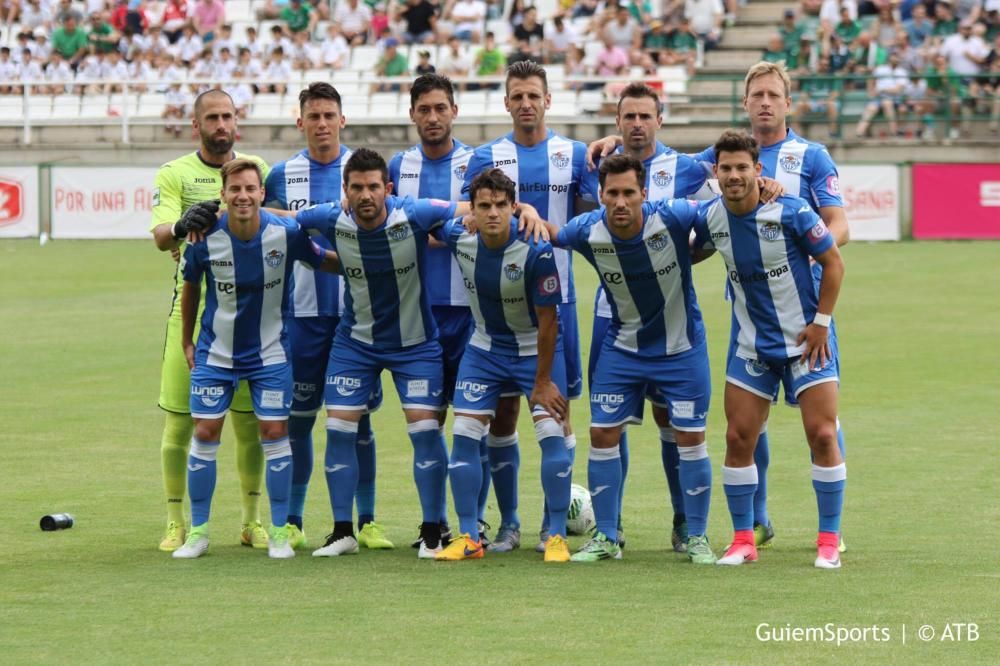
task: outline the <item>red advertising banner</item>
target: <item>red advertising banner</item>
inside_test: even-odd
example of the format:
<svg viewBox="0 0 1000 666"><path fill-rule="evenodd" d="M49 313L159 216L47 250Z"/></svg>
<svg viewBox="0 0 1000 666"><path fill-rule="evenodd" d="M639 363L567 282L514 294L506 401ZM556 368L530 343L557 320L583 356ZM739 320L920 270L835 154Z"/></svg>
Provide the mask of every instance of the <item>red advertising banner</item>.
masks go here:
<svg viewBox="0 0 1000 666"><path fill-rule="evenodd" d="M912 231L914 239L1000 239L1000 163L979 164L916 164L912 166L913 196L913 226Z"/></svg>

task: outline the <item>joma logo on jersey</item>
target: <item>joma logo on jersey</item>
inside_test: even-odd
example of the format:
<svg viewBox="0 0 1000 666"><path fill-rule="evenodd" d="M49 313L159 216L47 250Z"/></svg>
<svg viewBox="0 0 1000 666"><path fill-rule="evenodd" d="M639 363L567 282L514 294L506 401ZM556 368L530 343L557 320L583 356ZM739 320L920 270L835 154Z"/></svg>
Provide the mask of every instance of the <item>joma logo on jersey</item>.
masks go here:
<svg viewBox="0 0 1000 666"><path fill-rule="evenodd" d="M405 172L400 174L400 179L415 179L419 178L419 173L411 172Z"/></svg>
<svg viewBox="0 0 1000 666"><path fill-rule="evenodd" d="M760 235L765 239L769 241L776 241L781 235L781 225L774 222L765 222L760 229Z"/></svg>
<svg viewBox="0 0 1000 666"><path fill-rule="evenodd" d="M798 172L802 164L801 160L794 155L784 155L779 160L779 164L782 169L787 172L792 173Z"/></svg>
<svg viewBox="0 0 1000 666"><path fill-rule="evenodd" d="M665 170L660 170L652 175L652 179L655 185L659 187L665 187L669 185L673 179L673 175Z"/></svg>
<svg viewBox="0 0 1000 666"><path fill-rule="evenodd" d="M466 252L461 250L457 250L456 255L461 258L473 263L475 262L475 258L470 254Z"/></svg>
<svg viewBox="0 0 1000 666"><path fill-rule="evenodd" d="M193 182L197 184L216 184L216 180L213 178L193 178Z"/></svg>
<svg viewBox="0 0 1000 666"><path fill-rule="evenodd" d="M520 279L523 274L523 269L516 263L510 263L503 267L505 276L512 282Z"/></svg>
<svg viewBox="0 0 1000 666"><path fill-rule="evenodd" d="M730 236L729 232L723 231L718 232L712 232L710 235L711 239L729 238Z"/></svg>
<svg viewBox="0 0 1000 666"><path fill-rule="evenodd" d="M272 268L276 268L281 264L284 257L284 253L276 249L273 249L265 255L264 259L266 264Z"/></svg>
<svg viewBox="0 0 1000 666"><path fill-rule="evenodd" d="M615 254L615 249L611 247L592 247L592 252L595 254Z"/></svg>
<svg viewBox="0 0 1000 666"><path fill-rule="evenodd" d="M496 160L494 163L494 167L499 167L511 165L516 164L517 159L506 159L502 160Z"/></svg>
<svg viewBox="0 0 1000 666"><path fill-rule="evenodd" d="M210 260L209 264L214 267L233 267L233 262L229 260Z"/></svg>
<svg viewBox="0 0 1000 666"><path fill-rule="evenodd" d="M309 177L286 177L286 184L290 185L294 184L305 183L309 183Z"/></svg>
<svg viewBox="0 0 1000 666"><path fill-rule="evenodd" d="M409 235L409 225L406 223L398 223L388 228L387 231L388 236L394 240L399 241L405 240Z"/></svg>
<svg viewBox="0 0 1000 666"><path fill-rule="evenodd" d="M656 232L646 240L647 246L651 249L658 252L666 248L669 242L666 234L662 232Z"/></svg>
<svg viewBox="0 0 1000 666"><path fill-rule="evenodd" d="M336 238L342 238L352 240L356 240L356 234L352 232L344 230L338 228L335 232Z"/></svg>
<svg viewBox="0 0 1000 666"><path fill-rule="evenodd" d="M570 164L570 160L562 151L554 153L550 156L550 163L558 169L564 169Z"/></svg>

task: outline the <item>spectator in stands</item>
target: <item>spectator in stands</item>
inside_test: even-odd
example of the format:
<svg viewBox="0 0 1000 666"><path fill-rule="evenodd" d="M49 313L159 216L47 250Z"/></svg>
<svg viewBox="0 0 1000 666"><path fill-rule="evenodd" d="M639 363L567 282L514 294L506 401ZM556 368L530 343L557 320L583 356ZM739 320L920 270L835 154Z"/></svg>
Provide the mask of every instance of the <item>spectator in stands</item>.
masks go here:
<svg viewBox="0 0 1000 666"><path fill-rule="evenodd" d="M900 30L897 34L896 42L893 47L893 51L898 55L901 65L911 73L923 71L925 65L924 56L920 49L914 48L910 43L908 33L904 30Z"/></svg>
<svg viewBox="0 0 1000 666"><path fill-rule="evenodd" d="M960 22L967 20L976 23L983 17L983 0L954 0L954 8L955 18Z"/></svg>
<svg viewBox="0 0 1000 666"><path fill-rule="evenodd" d="M176 57L170 53L163 53L159 58L157 68L159 80L166 83L182 82L186 78L185 71Z"/></svg>
<svg viewBox="0 0 1000 666"><path fill-rule="evenodd" d="M339 24L343 35L350 45L361 45L367 43L369 30L371 26L372 13L367 5L356 0L342 0L334 13L333 20Z"/></svg>
<svg viewBox="0 0 1000 666"><path fill-rule="evenodd" d="M190 67L193 62L198 58L204 47L201 38L196 32L193 26L189 24L182 29L182 35L173 45L174 53L185 67Z"/></svg>
<svg viewBox="0 0 1000 666"><path fill-rule="evenodd" d="M951 119L951 124L949 130L949 138L956 139L960 137L959 120L970 112L966 102L968 98L968 90L962 81L962 77L951 68L945 55L939 53L934 57L933 62L924 73L924 77L927 83L928 95L935 103L938 113L947 112Z"/></svg>
<svg viewBox="0 0 1000 666"><path fill-rule="evenodd" d="M513 49L507 55L506 59L508 67L518 62L523 62L533 60L535 60L527 41L523 40L516 40Z"/></svg>
<svg viewBox="0 0 1000 666"><path fill-rule="evenodd" d="M840 20L834 27L834 31L848 48L853 48L858 38L862 32L862 26L859 21L851 17L850 10L846 7L842 6L840 10Z"/></svg>
<svg viewBox="0 0 1000 666"><path fill-rule="evenodd" d="M761 59L766 62L775 63L783 62L787 65L792 56L785 47L784 37L779 33L771 37L768 41L767 45ZM797 55L795 59L797 63Z"/></svg>
<svg viewBox="0 0 1000 666"><path fill-rule="evenodd" d="M89 47L88 37L84 30L78 26L75 16L68 14L61 27L56 29L51 37L54 50L58 51L67 61L72 69L76 72L81 61L87 54Z"/></svg>
<svg viewBox="0 0 1000 666"><path fill-rule="evenodd" d="M170 47L169 41L163 33L161 27L153 24L149 29L148 34L143 36L145 40L145 50L149 51L157 55L160 55L167 52Z"/></svg>
<svg viewBox="0 0 1000 666"><path fill-rule="evenodd" d="M49 94L55 95L59 95L67 93L72 88L68 85L72 83L74 76L69 64L58 50L53 50L48 63L45 68L45 79L49 85L48 90ZM2 74L0 74L0 80L2 80Z"/></svg>
<svg viewBox="0 0 1000 666"><path fill-rule="evenodd" d="M80 61L75 78L76 85L74 91L78 95L99 93L100 88L100 84L103 67L103 53L98 52L86 56Z"/></svg>
<svg viewBox="0 0 1000 666"><path fill-rule="evenodd" d="M34 30L39 27L51 29L53 17L49 1L42 4L41 0L26 0L21 9L20 23L23 29L27 29Z"/></svg>
<svg viewBox="0 0 1000 666"><path fill-rule="evenodd" d="M593 17L597 12L599 5L598 0L578 0L573 6L571 17L575 19L580 18Z"/></svg>
<svg viewBox="0 0 1000 666"><path fill-rule="evenodd" d="M402 77L408 74L409 67L407 59L398 49L399 41L394 38L390 38L385 41L385 50L380 59L375 66L375 74L381 77ZM380 83L377 90L381 92L398 92L401 88L399 83Z"/></svg>
<svg viewBox="0 0 1000 666"><path fill-rule="evenodd" d="M285 23L288 30L293 34L303 32L310 35L315 28L318 18L311 5L303 0L290 0L288 5L281 11L280 17Z"/></svg>
<svg viewBox="0 0 1000 666"><path fill-rule="evenodd" d="M724 10L721 0L685 0L685 17L690 20L692 31L703 41L706 51L715 48L721 39L724 16Z"/></svg>
<svg viewBox="0 0 1000 666"><path fill-rule="evenodd" d="M580 77L588 75L590 73L585 62L585 52L578 44L573 43L567 51L566 58L564 65L565 77ZM568 81L565 86L569 90L584 90L586 83L575 81Z"/></svg>
<svg viewBox="0 0 1000 666"><path fill-rule="evenodd" d="M486 7L487 9L486 20L489 21L503 18L503 14L505 6L505 0L486 0Z"/></svg>
<svg viewBox="0 0 1000 666"><path fill-rule="evenodd" d="M129 0L116 0L116 5L110 16L110 23L119 33L123 33L126 27L130 27L135 34L143 34L148 26L148 20L145 14L144 8L141 2L132 7L130 5Z"/></svg>
<svg viewBox="0 0 1000 666"><path fill-rule="evenodd" d="M641 51L642 30L629 12L628 7L623 5L618 5L614 10L612 18L604 23L600 38L609 37L614 44L629 54Z"/></svg>
<svg viewBox="0 0 1000 666"><path fill-rule="evenodd" d="M530 6L528 0L513 0L508 17L508 21L512 31L523 22L524 14L527 8Z"/></svg>
<svg viewBox="0 0 1000 666"><path fill-rule="evenodd" d="M903 22L903 27L907 34L911 45L917 48L923 47L925 41L933 34L934 24L927 17L926 5L919 3L913 6L912 11L911 18Z"/></svg>
<svg viewBox="0 0 1000 666"><path fill-rule="evenodd" d="M120 35L111 24L106 21L104 15L100 12L95 12L90 15L88 37L89 44L96 51L105 54L116 50Z"/></svg>
<svg viewBox="0 0 1000 666"><path fill-rule="evenodd" d="M11 57L11 51L9 47L0 47L0 94L14 94L14 87L10 84L17 79L17 66Z"/></svg>
<svg viewBox="0 0 1000 666"><path fill-rule="evenodd" d="M402 34L402 41L406 44L434 44L437 32L437 7L427 0L406 0L405 4L399 5L397 9L396 20L404 23L404 28Z"/></svg>
<svg viewBox="0 0 1000 666"><path fill-rule="evenodd" d="M156 26L162 26L164 13L166 8L166 2L163 0L141 0L141 4L148 23L149 28Z"/></svg>
<svg viewBox="0 0 1000 666"><path fill-rule="evenodd" d="M123 61L120 51L114 50L106 54L102 67L101 78L105 82L104 93L121 93L123 89L123 82L129 79L128 65Z"/></svg>
<svg viewBox="0 0 1000 666"><path fill-rule="evenodd" d="M20 0L2 0L0 3L0 23L5 23L8 25L12 25L18 22L21 8Z"/></svg>
<svg viewBox="0 0 1000 666"><path fill-rule="evenodd" d="M921 77L919 73L911 72L906 86L903 93L903 102L899 110L900 116L909 117L909 127L906 132L907 136L921 135L924 139L933 139L933 120L934 104L928 97L927 82Z"/></svg>
<svg viewBox="0 0 1000 666"><path fill-rule="evenodd" d="M328 24L326 36L320 46L321 62L324 67L336 70L342 69L348 65L350 58L350 48L346 40L341 33L339 24L335 23Z"/></svg>
<svg viewBox="0 0 1000 666"><path fill-rule="evenodd" d="M118 53L121 53L126 61L131 62L148 50L148 44L142 35L136 35L130 27L126 26L122 33L122 36L117 46Z"/></svg>
<svg viewBox="0 0 1000 666"><path fill-rule="evenodd" d="M986 72L990 75L983 84L984 95L989 102L990 112L989 130L994 135L1000 133L1000 31L994 36L993 45L987 59Z"/></svg>
<svg viewBox="0 0 1000 666"><path fill-rule="evenodd" d="M18 78L23 82L44 80L44 73L40 64L33 56L31 51L26 48L20 51L21 57L18 66ZM28 94L44 94L46 90L43 86L34 85L28 87Z"/></svg>
<svg viewBox="0 0 1000 666"><path fill-rule="evenodd" d="M234 72L238 67L237 59L233 56L229 48L222 48L212 63L211 78L217 81L226 82L230 80Z"/></svg>
<svg viewBox="0 0 1000 666"><path fill-rule="evenodd" d="M247 118L250 106L253 100L253 89L244 79L243 71L238 67L231 73L231 82L220 87L229 94L233 101L237 116L240 120Z"/></svg>
<svg viewBox="0 0 1000 666"><path fill-rule="evenodd" d="M629 69L630 58L629 54L614 42L610 35L606 34L602 40L603 48L598 54L596 62L596 72L598 76L609 78L616 77L627 76Z"/></svg>
<svg viewBox="0 0 1000 666"><path fill-rule="evenodd" d="M418 63L414 69L414 75L417 77L427 74L432 74L436 73L436 68L431 62L431 55L429 51L425 50L421 50L417 52L418 59Z"/></svg>
<svg viewBox="0 0 1000 666"><path fill-rule="evenodd" d="M804 74L798 79L799 93L794 108L794 129L797 134L804 135L804 121L811 115L821 114L827 119L830 138L839 138L838 117L842 80L831 72L829 55L818 59L816 74Z"/></svg>
<svg viewBox="0 0 1000 666"><path fill-rule="evenodd" d="M163 33L171 44L175 44L183 35L183 29L188 23L188 9L186 0L168 0L168 3L164 11L162 27Z"/></svg>
<svg viewBox="0 0 1000 666"><path fill-rule="evenodd" d="M170 85L165 94L165 105L161 116L166 122L164 127L168 133L172 133L176 139L181 136L183 122L187 119L191 99L190 96L180 83L174 83ZM180 122L174 123L170 120L176 120Z"/></svg>
<svg viewBox="0 0 1000 666"><path fill-rule="evenodd" d="M903 103L903 94L909 82L908 72L900 64L897 54L890 52L887 63L879 65L873 70L873 78L868 81L869 100L863 112L856 129L856 136L861 139L866 136L872 120L881 112L888 119L889 135L894 137L898 135L898 127L896 117L896 108Z"/></svg>
<svg viewBox="0 0 1000 666"><path fill-rule="evenodd" d="M257 21L278 19L282 10L288 5L289 0L265 0L263 6L258 8L256 12Z"/></svg>
<svg viewBox="0 0 1000 666"><path fill-rule="evenodd" d="M454 24L453 34L462 41L479 44L484 31L486 12L486 4L481 0L449 0L449 4L444 13L445 17Z"/></svg>
<svg viewBox="0 0 1000 666"><path fill-rule="evenodd" d="M371 35L381 35L385 32L392 34L392 29L390 26L390 18L386 12L386 2L378 2L372 9L372 15L370 31Z"/></svg>
<svg viewBox="0 0 1000 666"><path fill-rule="evenodd" d="M656 64L666 64L667 54L670 49L670 37L665 30L663 21L654 18L649 25L649 29L644 35L642 39L642 52L649 55Z"/></svg>
<svg viewBox="0 0 1000 666"><path fill-rule="evenodd" d="M799 47L800 40L804 30L804 26L797 24L795 10L790 8L784 10L782 23L779 25L778 32L782 39L783 43L783 49L789 52Z"/></svg>
<svg viewBox="0 0 1000 666"><path fill-rule="evenodd" d="M228 24L224 24L219 29L218 33L211 43L213 54L217 57L223 48L228 48L235 60L235 55L238 51L239 46L232 36L232 26Z"/></svg>
<svg viewBox="0 0 1000 666"><path fill-rule="evenodd" d="M212 50L210 46L206 46L198 58L193 61L189 69L189 78L197 80L201 83L192 84L192 90L196 95L203 93L211 88L209 81L213 79L214 69Z"/></svg>
<svg viewBox="0 0 1000 666"><path fill-rule="evenodd" d="M628 10L632 17L637 21L640 26L648 26L654 17L654 12L651 0L630 0L628 4Z"/></svg>
<svg viewBox="0 0 1000 666"><path fill-rule="evenodd" d="M960 23L958 33L945 38L940 49L941 54L947 57L951 69L959 75L965 78L964 82L967 86L972 82L971 78L980 73L990 50L982 38L973 34L973 22L966 20Z"/></svg>
<svg viewBox="0 0 1000 666"><path fill-rule="evenodd" d="M260 59L254 57L251 51L245 47L240 49L238 59L238 67L242 72L245 78L249 82L255 82L262 79L264 75L264 70ZM255 83L252 84L255 92L260 90L259 86Z"/></svg>
<svg viewBox="0 0 1000 666"><path fill-rule="evenodd" d="M258 36L256 28L252 26L247 26L245 36L245 42L239 48L248 50L252 57L258 59L264 54L263 48L258 40ZM250 74L244 70L244 74L249 80Z"/></svg>
<svg viewBox="0 0 1000 666"><path fill-rule="evenodd" d="M269 83L264 87L267 92L284 94L287 88L286 84L292 77L292 70L291 65L285 57L285 53L283 48L278 46L271 53L264 72L264 77Z"/></svg>
<svg viewBox="0 0 1000 666"><path fill-rule="evenodd" d="M847 9L849 15L852 20L856 20L858 12L857 4L854 0L823 0L819 14L821 29L825 32L829 31L840 21L841 9Z"/></svg>
<svg viewBox="0 0 1000 666"><path fill-rule="evenodd" d="M476 55L474 63L477 77L498 77L504 74L506 67L506 57L496 44L494 32L486 32L483 46ZM476 90L481 88L500 89L500 83L483 85L469 84L469 90Z"/></svg>
<svg viewBox="0 0 1000 666"><path fill-rule="evenodd" d="M564 62L569 48L578 38L570 23L560 13L553 17L551 26L545 27L545 40L543 45L544 61L548 64L560 64Z"/></svg>
<svg viewBox="0 0 1000 666"><path fill-rule="evenodd" d="M440 58L437 67L439 73L452 79L468 77L473 67L473 62L471 57L462 49L462 43L457 36L451 35L448 40L448 49Z"/></svg>
<svg viewBox="0 0 1000 666"><path fill-rule="evenodd" d="M292 38L293 46L289 54L293 69L297 71L306 71L312 69L316 66L313 49L310 40L310 32L306 31L294 32Z"/></svg>
<svg viewBox="0 0 1000 666"><path fill-rule="evenodd" d="M677 28L671 34L671 49L675 53L676 57L685 59L690 63L689 68L689 73L693 73L694 66L697 55L697 44L698 38L692 30L690 20L686 17L680 17Z"/></svg>
<svg viewBox="0 0 1000 666"><path fill-rule="evenodd" d="M944 39L958 31L958 21L955 19L952 5L950 0L937 0L934 6L935 23L932 35L935 39L936 43L940 44Z"/></svg>
<svg viewBox="0 0 1000 666"><path fill-rule="evenodd" d="M880 46L884 48L891 48L896 39L896 34L901 26L896 20L892 9L889 5L879 8L877 17L871 29Z"/></svg>
<svg viewBox="0 0 1000 666"><path fill-rule="evenodd" d="M273 25L270 30L271 34L271 42L265 46L266 55L269 57L276 47L281 47L285 53L289 53L292 49L292 43L288 36L285 34L283 26L279 25Z"/></svg>
<svg viewBox="0 0 1000 666"><path fill-rule="evenodd" d="M155 56L151 52L139 53L132 61L128 63L128 79L135 81L145 81L154 80L158 77L153 61ZM149 89L147 85L143 84L132 84L129 89L140 94L146 93Z"/></svg>
<svg viewBox="0 0 1000 666"><path fill-rule="evenodd" d="M532 6L525 9L521 23L514 28L513 35L515 40L524 42L527 46L527 52L533 57L529 58L541 63L544 38L545 38L543 24L539 22L537 8Z"/></svg>
<svg viewBox="0 0 1000 666"><path fill-rule="evenodd" d="M192 23L204 43L208 43L212 41L220 27L225 23L225 7L222 0L199 0L192 9L191 16Z"/></svg>
<svg viewBox="0 0 1000 666"><path fill-rule="evenodd" d="M55 16L56 23L60 25L64 24L67 17L73 16L77 25L82 24L84 17L82 13L74 7L71 0L59 0L59 4Z"/></svg>

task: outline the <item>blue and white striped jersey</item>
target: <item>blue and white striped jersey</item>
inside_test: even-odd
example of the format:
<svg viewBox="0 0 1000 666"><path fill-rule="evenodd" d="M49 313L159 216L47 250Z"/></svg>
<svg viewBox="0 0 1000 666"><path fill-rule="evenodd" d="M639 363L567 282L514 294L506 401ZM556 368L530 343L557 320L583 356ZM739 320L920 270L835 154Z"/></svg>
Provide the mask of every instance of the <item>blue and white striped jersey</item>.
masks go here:
<svg viewBox="0 0 1000 666"><path fill-rule="evenodd" d="M824 145L803 139L789 129L784 140L760 149L759 161L762 166L762 175L778 181L785 189L787 195L804 198L817 214L820 208L829 206L844 207L837 168ZM711 165L716 163L714 148L711 146L694 156L695 160Z"/></svg>
<svg viewBox="0 0 1000 666"><path fill-rule="evenodd" d="M547 242L524 241L518 237L517 222L512 220L510 238L502 249L490 249L484 244L480 235L467 233L460 218L446 224L442 237L456 257L469 297L475 328L470 340L471 345L485 351L522 356L538 355L536 306L557 306L561 301L560 285L552 246Z"/></svg>
<svg viewBox="0 0 1000 666"><path fill-rule="evenodd" d="M345 282L345 309L336 333L382 350L396 350L437 338L437 328L431 312L428 296L422 285L425 278L427 241L429 233L454 216L456 205L447 201L387 196L385 202L387 217L383 224L371 231L361 229L339 203L323 204L300 212L296 218L303 229L316 229L328 239L339 257Z"/></svg>
<svg viewBox="0 0 1000 666"><path fill-rule="evenodd" d="M818 299L810 267L810 256L818 256L835 245L827 227L804 199L785 195L743 216L732 215L726 208L721 198L701 203L695 225L695 247L716 248L724 258L733 296L733 336L738 356L749 360L780 361L802 355L803 347L797 343L798 336L815 315Z"/></svg>
<svg viewBox="0 0 1000 666"><path fill-rule="evenodd" d="M332 162L325 164L313 160L306 149L286 161L276 164L269 174L265 184L266 201L269 207L295 211L318 204L339 201L344 197L342 170L353 151L342 145L340 155ZM292 297L287 304L290 315L296 317L339 316L343 314L343 284L338 275L309 270L296 263L293 273ZM325 239L317 239L317 245L330 249Z"/></svg>
<svg viewBox="0 0 1000 666"><path fill-rule="evenodd" d="M181 269L185 281L199 283L205 277L205 304L196 349L196 363L223 368L246 370L288 362L290 358L283 322L284 303L289 291L289 278L297 260L318 268L323 259L321 251L297 225L265 211L261 211L260 230L252 240L245 242L230 235L227 213L206 233L204 240L186 245Z"/></svg>
<svg viewBox="0 0 1000 666"><path fill-rule="evenodd" d="M704 342L705 332L692 281L689 235L696 219L697 205L682 198L643 203L643 229L637 236L628 240L617 239L608 229L604 207L573 219L558 235L557 244L574 249L596 268L613 313L608 335L613 337L615 347L634 353L662 356L684 352Z"/></svg>
<svg viewBox="0 0 1000 666"><path fill-rule="evenodd" d="M476 149L467 169L463 194L468 199L468 187L474 177L483 170L494 167L499 168L517 185L519 202L527 203L535 207L543 219L560 227L564 226L573 215L574 203L577 196L596 201L598 185L597 173L586 169L585 161L586 145L560 136L550 130L545 140L531 147L522 146L514 142L513 132ZM568 252L558 249L555 255L564 303L576 301L575 287L572 279L571 258Z"/></svg>
<svg viewBox="0 0 1000 666"><path fill-rule="evenodd" d="M707 179L707 174L700 164L688 155L678 153L657 140L654 154L643 162L646 172L647 201L655 202L665 198L689 198L699 191ZM602 286L598 286L595 301L595 316L607 318L611 317L611 309ZM622 153L620 146L616 152Z"/></svg>
<svg viewBox="0 0 1000 666"><path fill-rule="evenodd" d="M415 198L433 198L459 202L468 165L474 149L454 139L453 148L447 155L439 159L431 159L425 156L419 144L395 155L388 164L390 181L393 185L393 193L399 196L409 196ZM431 246L427 253L427 279L425 286L432 306L468 306L469 302L457 264L447 248Z"/></svg>

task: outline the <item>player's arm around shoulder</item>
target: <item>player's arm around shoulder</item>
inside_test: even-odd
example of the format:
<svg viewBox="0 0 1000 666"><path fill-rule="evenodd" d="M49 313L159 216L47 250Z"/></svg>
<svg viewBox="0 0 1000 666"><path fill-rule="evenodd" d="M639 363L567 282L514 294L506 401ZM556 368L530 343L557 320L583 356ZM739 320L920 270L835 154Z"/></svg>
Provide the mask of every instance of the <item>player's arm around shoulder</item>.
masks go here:
<svg viewBox="0 0 1000 666"><path fill-rule="evenodd" d="M182 329L181 344L189 369L193 369L195 365L194 331L201 299L201 281L205 271L202 256L204 251L205 241L189 243L184 252L180 267L184 280L181 296Z"/></svg>
<svg viewBox="0 0 1000 666"><path fill-rule="evenodd" d="M850 233L841 191L838 170L825 146L817 144L816 149L812 150L810 188L819 206L819 215L830 231L838 247L845 245L849 242Z"/></svg>
<svg viewBox="0 0 1000 666"><path fill-rule="evenodd" d="M708 224L708 212L712 206L716 205L719 198L698 202L694 223L690 235L690 248L692 264L700 263L715 254L716 250Z"/></svg>

